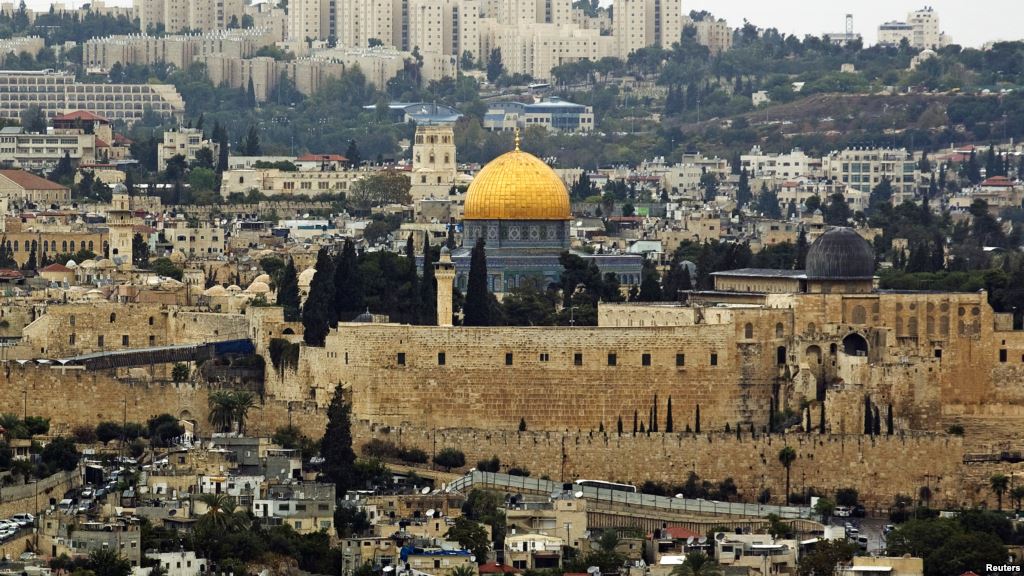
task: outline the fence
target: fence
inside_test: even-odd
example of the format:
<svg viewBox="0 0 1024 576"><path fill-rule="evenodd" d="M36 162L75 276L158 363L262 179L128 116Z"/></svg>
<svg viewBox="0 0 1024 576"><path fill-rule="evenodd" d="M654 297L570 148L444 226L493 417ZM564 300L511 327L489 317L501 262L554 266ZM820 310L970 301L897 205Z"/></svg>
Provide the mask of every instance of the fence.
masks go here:
<svg viewBox="0 0 1024 576"><path fill-rule="evenodd" d="M614 506L641 507L676 513L690 513L716 515L727 515L749 517L766 517L770 514L774 514L784 519L809 519L814 517L813 509L805 507L783 506L726 502L698 499L676 498L587 486L574 485L573 490L581 492L583 498L596 503L607 504ZM561 483L541 479L486 472L474 471L452 482L448 487L452 490L465 491L472 488L490 488L509 491L528 491L548 494L561 493L563 488Z"/></svg>

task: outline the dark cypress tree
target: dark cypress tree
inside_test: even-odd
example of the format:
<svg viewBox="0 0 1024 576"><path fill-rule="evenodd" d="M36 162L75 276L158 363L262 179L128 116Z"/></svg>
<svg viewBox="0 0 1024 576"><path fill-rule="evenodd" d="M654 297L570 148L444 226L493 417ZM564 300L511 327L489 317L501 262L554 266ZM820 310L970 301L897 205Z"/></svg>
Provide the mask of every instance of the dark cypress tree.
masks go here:
<svg viewBox="0 0 1024 576"><path fill-rule="evenodd" d="M322 469L324 474L336 487L336 493L339 497L344 495L349 489L355 488L354 483L356 478L355 469L356 456L352 447L350 406L345 402L343 395L343 389L339 384L335 389L334 395L327 411L327 424L321 444L320 453L324 460Z"/></svg>
<svg viewBox="0 0 1024 576"><path fill-rule="evenodd" d="M876 436L880 436L881 432L881 424L880 411L878 407L874 405L873 412L873 426L872 433Z"/></svg>
<svg viewBox="0 0 1024 576"><path fill-rule="evenodd" d="M322 248L319 252L316 264L316 272L310 286L310 292L302 311L302 320L304 327L304 339L307 344L313 346L323 346L331 325L336 317L335 305L334 264L326 249Z"/></svg>
<svg viewBox="0 0 1024 576"><path fill-rule="evenodd" d="M647 431L648 433L653 432L655 427L654 420L654 405L649 409L648 422L648 426Z"/></svg>
<svg viewBox="0 0 1024 576"><path fill-rule="evenodd" d="M655 394L654 401L652 407L652 412L650 422L650 432L658 432L658 419L659 421L658 412L658 398Z"/></svg>
<svg viewBox="0 0 1024 576"><path fill-rule="evenodd" d="M421 324L428 325L433 325L436 323L437 307L437 292L436 281L434 273L433 251L429 241L429 235L424 235L423 258L423 267L422 280L420 284L421 316Z"/></svg>
<svg viewBox="0 0 1024 576"><path fill-rule="evenodd" d="M806 407L805 418L804 433L810 433L812 429L811 426L811 418L810 407Z"/></svg>
<svg viewBox="0 0 1024 576"><path fill-rule="evenodd" d="M30 253L28 258L22 267L23 270L35 270L36 268L38 258L35 243L33 243L31 247Z"/></svg>
<svg viewBox="0 0 1024 576"><path fill-rule="evenodd" d="M971 184L978 184L981 180L981 170L975 151L972 150L965 168L964 169L964 175Z"/></svg>
<svg viewBox="0 0 1024 576"><path fill-rule="evenodd" d="M768 431L772 431L774 428L775 404L774 398L770 398L769 412Z"/></svg>
<svg viewBox="0 0 1024 576"><path fill-rule="evenodd" d="M623 424L621 414L618 416L617 423L617 433L620 437L621 436L623 432Z"/></svg>
<svg viewBox="0 0 1024 576"><path fill-rule="evenodd" d="M741 170L736 195L737 208L741 209L749 203L752 199L752 192L750 187L748 174L745 168Z"/></svg>
<svg viewBox="0 0 1024 576"><path fill-rule="evenodd" d="M413 235L410 233L408 237L405 250L408 284L408 293L403 300L404 308L408 309L405 315L408 323L413 324L421 324L422 296L419 285L419 280L416 263Z"/></svg>
<svg viewBox="0 0 1024 576"><path fill-rule="evenodd" d="M944 239L941 233L936 232L933 239L930 261L930 267L932 272L941 272L945 267L945 260Z"/></svg>
<svg viewBox="0 0 1024 576"><path fill-rule="evenodd" d="M489 326L491 322L490 296L487 283L487 271L485 245L483 238L479 238L471 253L471 258L467 289L463 310L465 326Z"/></svg>
<svg viewBox="0 0 1024 576"><path fill-rule="evenodd" d="M638 430L638 414L637 410L634 410L633 425L633 435L637 434Z"/></svg>
<svg viewBox="0 0 1024 576"><path fill-rule="evenodd" d="M694 432L698 434L701 432L701 416L700 405L697 403L695 413L695 419Z"/></svg>
<svg viewBox="0 0 1024 576"><path fill-rule="evenodd" d="M217 142L219 146L217 164L217 172L222 173L228 169L229 151L229 136L227 130L216 121L213 133L213 139Z"/></svg>
<svg viewBox="0 0 1024 576"><path fill-rule="evenodd" d="M362 162L361 155L355 140L350 140L345 154L348 164L348 168L353 169L358 168Z"/></svg>
<svg viewBox="0 0 1024 576"><path fill-rule="evenodd" d="M869 397L865 394L864 401L864 435L871 435L873 429L872 408L871 403Z"/></svg>
<svg viewBox="0 0 1024 576"><path fill-rule="evenodd" d="M525 420L525 417L521 417L518 427L518 431L523 432L527 431L527 424Z"/></svg>
<svg viewBox="0 0 1024 576"><path fill-rule="evenodd" d="M639 433L643 434L646 433L645 426L643 422L640 423Z"/></svg>
<svg viewBox="0 0 1024 576"><path fill-rule="evenodd" d="M886 424L887 435L893 435L894 431L894 421L893 406L890 402L887 407Z"/></svg>
<svg viewBox="0 0 1024 576"><path fill-rule="evenodd" d="M662 300L662 292L660 282L660 277L655 266L645 260L643 267L642 280L637 300L643 302L657 302Z"/></svg>
<svg viewBox="0 0 1024 576"><path fill-rule="evenodd" d="M819 432L819 434L825 434L826 430L826 417L825 404L823 400L820 404Z"/></svg>
<svg viewBox="0 0 1024 576"><path fill-rule="evenodd" d="M246 102L249 108L255 108L257 104L253 80L251 74L248 81L246 93Z"/></svg>
<svg viewBox="0 0 1024 576"><path fill-rule="evenodd" d="M668 396L667 411L665 430L666 433L670 433L674 432L673 414L672 403L672 397Z"/></svg>
<svg viewBox="0 0 1024 576"><path fill-rule="evenodd" d="M338 321L350 321L365 311L364 297L361 277L359 271L358 259L353 242L347 238L341 253L336 260L333 280L334 292L334 300Z"/></svg>
<svg viewBox="0 0 1024 576"><path fill-rule="evenodd" d="M455 230L454 225L449 224L447 228L447 236L446 240L445 245L450 251L456 249Z"/></svg>
<svg viewBox="0 0 1024 576"><path fill-rule="evenodd" d="M809 248L805 229L801 226L796 245L796 253L793 268L795 270L804 270L806 267L806 258Z"/></svg>
<svg viewBox="0 0 1024 576"><path fill-rule="evenodd" d="M300 317L299 311L300 303L300 298L297 280L297 272L293 261L290 258L282 273L278 286L276 300L276 305L283 307L284 317L285 321L290 322L298 321Z"/></svg>

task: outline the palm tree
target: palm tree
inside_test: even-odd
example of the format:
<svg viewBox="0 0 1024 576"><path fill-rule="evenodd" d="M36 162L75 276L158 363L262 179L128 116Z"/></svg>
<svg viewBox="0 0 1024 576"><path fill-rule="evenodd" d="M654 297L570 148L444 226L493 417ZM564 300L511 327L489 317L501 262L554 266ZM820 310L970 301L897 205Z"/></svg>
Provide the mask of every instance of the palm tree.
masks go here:
<svg viewBox="0 0 1024 576"><path fill-rule="evenodd" d="M1009 483L1009 479L1006 475L1000 474L995 474L990 479L990 486L993 492L996 494L998 503L998 509L1002 511L1002 504L1003 494L1007 491Z"/></svg>
<svg viewBox="0 0 1024 576"><path fill-rule="evenodd" d="M792 447L786 446L779 453L778 458L780 462L786 469L786 503L789 504L791 495L790 488L790 478L791 466L797 456L796 452Z"/></svg>
<svg viewBox="0 0 1024 576"><path fill-rule="evenodd" d="M233 517L235 515L237 506L233 498L226 494L201 494L197 499L202 503L208 508L199 521L219 530L225 530L231 526Z"/></svg>
<svg viewBox="0 0 1024 576"><path fill-rule="evenodd" d="M255 406L255 397L253 393L249 391L236 391L233 396L233 419L238 423L238 434L244 435L247 412Z"/></svg>
<svg viewBox="0 0 1024 576"><path fill-rule="evenodd" d="M234 401L234 396L230 391L224 390L218 390L210 393L208 400L208 405L210 410L208 418L209 423L222 432L230 431L235 416Z"/></svg>
<svg viewBox="0 0 1024 576"><path fill-rule="evenodd" d="M722 576L723 572L720 566L707 555L701 551L686 553L686 559L684 563L674 567L671 572L671 576Z"/></svg>
<svg viewBox="0 0 1024 576"><path fill-rule="evenodd" d="M1010 490L1010 496L1016 503L1016 509L1019 510L1021 509L1021 503L1024 498L1024 486L1016 486Z"/></svg>
<svg viewBox="0 0 1024 576"><path fill-rule="evenodd" d="M475 576L476 572L468 565L462 565L453 569L449 572L449 576Z"/></svg>

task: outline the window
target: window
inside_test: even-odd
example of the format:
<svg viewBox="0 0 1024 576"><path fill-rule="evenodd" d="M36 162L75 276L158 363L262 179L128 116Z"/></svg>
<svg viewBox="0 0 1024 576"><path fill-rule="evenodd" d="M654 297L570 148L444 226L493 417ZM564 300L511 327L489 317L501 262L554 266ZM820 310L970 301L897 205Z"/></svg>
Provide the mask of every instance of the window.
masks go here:
<svg viewBox="0 0 1024 576"><path fill-rule="evenodd" d="M148 338L148 341L150 347L155 346L155 337L154 335L150 335Z"/></svg>
<svg viewBox="0 0 1024 576"><path fill-rule="evenodd" d="M549 358L549 353L540 353L539 358L540 362L545 362L549 361L550 357Z"/></svg>
<svg viewBox="0 0 1024 576"><path fill-rule="evenodd" d="M97 341L97 345L101 347L104 346L104 337L103 335L99 335Z"/></svg>
<svg viewBox="0 0 1024 576"><path fill-rule="evenodd" d="M685 354L681 353L677 353L676 356L676 366L679 367L685 366Z"/></svg>
<svg viewBox="0 0 1024 576"><path fill-rule="evenodd" d="M74 345L76 340L76 336L73 332L69 337L69 343L70 345Z"/></svg>
<svg viewBox="0 0 1024 576"><path fill-rule="evenodd" d="M614 353L609 353L607 358L607 362L608 366L616 366L617 364L617 355Z"/></svg>
<svg viewBox="0 0 1024 576"><path fill-rule="evenodd" d="M1007 350L1005 349L1000 349L999 354L999 361L1004 364L1007 360Z"/></svg>
<svg viewBox="0 0 1024 576"><path fill-rule="evenodd" d="M641 362L642 366L651 366L651 355L648 353L643 353L641 357Z"/></svg>
<svg viewBox="0 0 1024 576"><path fill-rule="evenodd" d="M513 353L509 352L505 354L505 365L509 366L514 364L513 363Z"/></svg>
<svg viewBox="0 0 1024 576"><path fill-rule="evenodd" d="M109 319L110 323L114 323L116 320L116 313L111 313Z"/></svg>
<svg viewBox="0 0 1024 576"><path fill-rule="evenodd" d="M437 355L437 361L438 365L442 366L446 364L446 356L445 352L439 352Z"/></svg>
<svg viewBox="0 0 1024 576"><path fill-rule="evenodd" d="M397 353L397 364L401 366L407 365L406 364L406 356L404 352L401 352Z"/></svg>
<svg viewBox="0 0 1024 576"><path fill-rule="evenodd" d="M150 316L148 320L148 322L150 326L154 325L154 317Z"/></svg>
<svg viewBox="0 0 1024 576"><path fill-rule="evenodd" d="M122 345L127 346L129 345L129 335L123 335L122 338Z"/></svg>
<svg viewBox="0 0 1024 576"><path fill-rule="evenodd" d="M583 355L584 354L576 352L578 353L574 353L574 365L577 366L582 366L583 362Z"/></svg>
<svg viewBox="0 0 1024 576"><path fill-rule="evenodd" d="M935 349L934 352L934 356L937 360L942 358L942 350L940 349ZM1022 361L1024 361L1024 357L1022 357Z"/></svg>
<svg viewBox="0 0 1024 576"><path fill-rule="evenodd" d="M717 366L718 361L718 357L717 353L711 353L710 358L710 365L713 366Z"/></svg>

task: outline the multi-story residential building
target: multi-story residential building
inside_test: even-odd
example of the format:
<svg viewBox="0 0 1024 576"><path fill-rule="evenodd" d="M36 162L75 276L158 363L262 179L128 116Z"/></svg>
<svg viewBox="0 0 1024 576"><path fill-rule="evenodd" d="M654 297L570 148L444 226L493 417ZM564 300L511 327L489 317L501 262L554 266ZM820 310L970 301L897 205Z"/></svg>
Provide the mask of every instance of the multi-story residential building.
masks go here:
<svg viewBox="0 0 1024 576"><path fill-rule="evenodd" d="M741 156L741 167L747 171L748 175L752 178L788 179L811 176L815 168L820 168L820 161L807 155L797 147L787 154L766 154L762 152L759 146L754 146L749 153Z"/></svg>
<svg viewBox="0 0 1024 576"><path fill-rule="evenodd" d="M244 0L134 0L133 5L140 21L140 25L143 31L155 31L161 27L168 32L175 33L188 30L205 32L215 30L240 27L244 11Z"/></svg>
<svg viewBox="0 0 1024 576"><path fill-rule="evenodd" d="M195 576L206 573L208 562L205 558L198 557L194 551L182 551L178 552L168 552L164 553L152 552L146 552L146 558L156 561L163 571L167 576Z"/></svg>
<svg viewBox="0 0 1024 576"><path fill-rule="evenodd" d="M334 0L296 0L288 4L287 25L287 37L290 42L302 42L320 40L326 40L336 36Z"/></svg>
<svg viewBox="0 0 1024 576"><path fill-rule="evenodd" d="M42 37L34 36L28 36L24 37L16 37L0 39L0 55L12 54L17 55L24 52L35 56L45 45L45 41Z"/></svg>
<svg viewBox="0 0 1024 576"><path fill-rule="evenodd" d="M848 185L857 190L870 193L884 178L889 179L893 191L892 200L895 205L914 198L920 178L920 173L917 163L905 149L874 148L870 149L852 148L830 154L822 159L822 171L825 177Z"/></svg>
<svg viewBox="0 0 1024 576"><path fill-rule="evenodd" d="M168 161L175 156L183 156L186 162L190 163L195 160L200 150L209 150L214 160L218 158L220 144L204 137L202 130L194 128L180 128L176 130L170 130L163 133L163 141L157 150L158 164L160 170L166 169Z"/></svg>
<svg viewBox="0 0 1024 576"><path fill-rule="evenodd" d="M38 170L51 168L66 156L75 164L96 162L96 136L92 134L27 134L22 127L10 127L0 128L0 166Z"/></svg>
<svg viewBox="0 0 1024 576"><path fill-rule="evenodd" d="M344 72L347 63L326 57L302 58L289 61L277 61L270 57L240 58L231 56L213 55L203 59L207 66L207 74L211 82L215 84L225 83L234 88L247 88L251 79L257 101L264 102L268 100L283 77L288 78L299 92L308 95L313 94L331 79L340 77ZM396 69L388 78L398 73Z"/></svg>
<svg viewBox="0 0 1024 576"><path fill-rule="evenodd" d="M233 30L220 30L203 34L152 36L146 34L113 36L89 39L83 46L82 63L86 68L103 72L108 71L115 63L145 65L160 63L173 65L184 69L197 59L204 59L214 55L236 58L249 58L261 47L275 43L274 35L269 28L250 28Z"/></svg>
<svg viewBox="0 0 1024 576"><path fill-rule="evenodd" d="M118 551L120 556L129 561L132 567L139 567L141 558L141 532L138 524L106 524L98 522L85 522L81 523L71 523L72 528L61 527L68 532L64 542L66 549L62 546L57 546L57 551L75 558L87 557L96 550L107 549Z"/></svg>
<svg viewBox="0 0 1024 576"><path fill-rule="evenodd" d="M324 531L330 533L334 531L335 489L333 484L302 482L302 483L273 485L268 488L266 498L255 500L252 507L253 513L260 522L271 524L287 524L302 535Z"/></svg>
<svg viewBox="0 0 1024 576"><path fill-rule="evenodd" d="M909 13L906 21L892 21L881 24L878 29L878 44L897 46L905 39L913 49L937 49L948 45L952 40L941 30L938 15L931 6Z"/></svg>
<svg viewBox="0 0 1024 576"><path fill-rule="evenodd" d="M784 214L792 201L798 208L812 197L818 197L822 204L827 203L832 195L839 193L843 195L852 212L863 211L867 209L871 191L863 191L843 182L835 180L819 180L802 177L783 182L777 192L780 206Z"/></svg>
<svg viewBox="0 0 1024 576"><path fill-rule="evenodd" d="M180 218L163 220L160 235L163 241L157 240L156 247L158 253L178 252L187 256L206 255L220 256L225 253L226 240L224 230L210 222L199 222L192 226L187 220Z"/></svg>
<svg viewBox="0 0 1024 576"><path fill-rule="evenodd" d="M613 17L614 33L618 46L618 56L624 60L631 53L638 49L654 45L667 48L681 39L683 18L681 2L677 0L619 0L615 3Z"/></svg>
<svg viewBox="0 0 1024 576"><path fill-rule="evenodd" d="M697 43L708 48L713 55L728 51L732 46L733 39L732 32L727 21L723 19L705 18L705 19L693 22L692 25L695 29Z"/></svg>
<svg viewBox="0 0 1024 576"><path fill-rule="evenodd" d="M408 12L402 9L408 6L407 0L339 0L337 5L338 45L347 48L366 48L371 46L371 40L401 49L407 49L406 42L402 41L408 21ZM397 20L398 26L394 26Z"/></svg>
<svg viewBox="0 0 1024 576"><path fill-rule="evenodd" d="M594 116L592 107L568 102L554 97L537 103L501 102L493 104L485 114L483 127L490 130L500 131L537 126L561 132L587 132L594 129Z"/></svg>
<svg viewBox="0 0 1024 576"><path fill-rule="evenodd" d="M0 71L0 118L18 120L26 107L38 105L48 117L76 110L88 111L112 120L124 120L130 123L142 117L145 110L150 109L159 114L180 118L184 112L184 101L172 84L159 84L78 83L72 73L45 71Z"/></svg>

